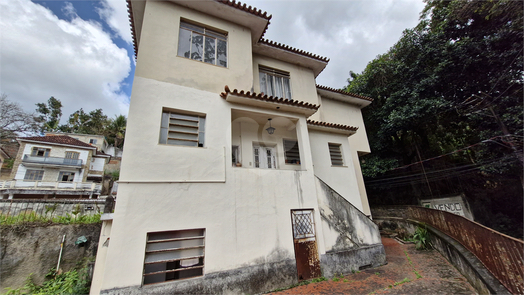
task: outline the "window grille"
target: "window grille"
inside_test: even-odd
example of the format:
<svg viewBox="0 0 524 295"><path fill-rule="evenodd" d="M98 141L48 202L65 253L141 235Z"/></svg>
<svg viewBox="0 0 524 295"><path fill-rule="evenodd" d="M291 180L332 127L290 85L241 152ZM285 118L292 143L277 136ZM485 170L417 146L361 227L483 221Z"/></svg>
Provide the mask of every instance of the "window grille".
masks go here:
<svg viewBox="0 0 524 295"><path fill-rule="evenodd" d="M291 95L290 78L289 73L273 69L260 66L259 69L260 91L270 96L280 97L287 99L291 99Z"/></svg>
<svg viewBox="0 0 524 295"><path fill-rule="evenodd" d="M181 21L180 25L178 51L178 56L184 57L223 67L227 67L227 34L218 32L207 28Z"/></svg>
<svg viewBox="0 0 524 295"><path fill-rule="evenodd" d="M185 279L203 275L204 261L205 237L205 229L193 229L189 230L185 230L161 232L148 233L147 238L143 277L143 285L175 280Z"/></svg>
<svg viewBox="0 0 524 295"><path fill-rule="evenodd" d="M341 145L339 144L329 143L329 149L331 161L332 165L337 166L343 166L344 164L342 155L341 150Z"/></svg>
<svg viewBox="0 0 524 295"><path fill-rule="evenodd" d="M189 115L164 111L162 115L160 138L159 143L177 145L200 147L204 147L205 121L205 116Z"/></svg>
<svg viewBox="0 0 524 295"><path fill-rule="evenodd" d="M292 210L292 220L294 237L295 239L308 238L315 237L314 222L312 212L312 210Z"/></svg>
<svg viewBox="0 0 524 295"><path fill-rule="evenodd" d="M300 155L299 151L298 142L295 140L289 140L285 139L283 140L285 159L285 163L288 164L300 164Z"/></svg>

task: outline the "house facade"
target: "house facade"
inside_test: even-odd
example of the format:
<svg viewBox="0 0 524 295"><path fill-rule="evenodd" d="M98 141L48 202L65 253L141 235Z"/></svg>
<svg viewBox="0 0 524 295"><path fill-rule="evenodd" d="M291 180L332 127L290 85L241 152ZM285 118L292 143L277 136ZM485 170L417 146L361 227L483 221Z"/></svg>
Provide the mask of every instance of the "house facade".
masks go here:
<svg viewBox="0 0 524 295"><path fill-rule="evenodd" d="M11 180L2 182L0 186L0 193L4 198L15 199L40 198L93 198L100 194L100 185L92 180L100 180L103 174L105 165L111 157L99 151L97 147L65 135L52 136L28 137L16 138L20 145L11 174Z"/></svg>
<svg viewBox="0 0 524 295"><path fill-rule="evenodd" d="M358 159L359 154L370 153L360 109L372 102L369 98L317 85L315 79L328 63L329 59L262 39L271 18L267 13L236 2L222 1L128 1L137 57L119 185L118 198L114 214L105 216L91 290L92 294L235 293L255 293L290 285L304 279L343 273L385 263L385 255L377 227L371 220Z"/></svg>

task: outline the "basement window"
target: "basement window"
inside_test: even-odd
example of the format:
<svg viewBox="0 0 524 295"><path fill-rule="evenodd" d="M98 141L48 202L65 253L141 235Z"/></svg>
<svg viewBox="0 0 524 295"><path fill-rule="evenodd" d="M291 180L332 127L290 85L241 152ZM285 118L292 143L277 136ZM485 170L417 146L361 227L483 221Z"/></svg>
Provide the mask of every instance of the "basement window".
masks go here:
<svg viewBox="0 0 524 295"><path fill-rule="evenodd" d="M148 233L146 247L143 280L144 285L203 276L204 260L205 229L192 229L185 230Z"/></svg>
<svg viewBox="0 0 524 295"><path fill-rule="evenodd" d="M332 165L335 166L343 166L344 164L342 155L341 150L341 146L340 144L332 143L328 143L329 147L330 156Z"/></svg>
<svg viewBox="0 0 524 295"><path fill-rule="evenodd" d="M285 159L285 163L288 164L300 164L300 155L299 151L298 142L295 140L289 140L285 139L283 140Z"/></svg>
<svg viewBox="0 0 524 295"><path fill-rule="evenodd" d="M161 126L159 143L164 144L178 145L198 147L204 147L205 121L205 116L193 115L166 111L164 110L162 114Z"/></svg>

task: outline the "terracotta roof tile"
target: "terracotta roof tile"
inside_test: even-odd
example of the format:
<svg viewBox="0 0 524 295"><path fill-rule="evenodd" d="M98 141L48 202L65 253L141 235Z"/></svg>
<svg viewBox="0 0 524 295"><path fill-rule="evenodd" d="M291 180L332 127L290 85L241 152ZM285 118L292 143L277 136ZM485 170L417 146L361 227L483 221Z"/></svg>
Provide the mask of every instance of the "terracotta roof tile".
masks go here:
<svg viewBox="0 0 524 295"><path fill-rule="evenodd" d="M97 156L109 156L110 158L110 155L103 152L97 150L96 153Z"/></svg>
<svg viewBox="0 0 524 295"><path fill-rule="evenodd" d="M246 3L242 4L240 1L232 0L233 1L225 0L214 0L220 3L226 4L237 9L245 11L254 15L257 16L261 17L269 21L272 17L272 15L267 15L267 12L262 12L262 10L258 9L255 7L249 6L248 7Z"/></svg>
<svg viewBox="0 0 524 295"><path fill-rule="evenodd" d="M322 61L327 63L331 59L317 55L301 50L294 48L284 44L279 43L265 39L261 39L260 38L259 43L291 52Z"/></svg>
<svg viewBox="0 0 524 295"><path fill-rule="evenodd" d="M374 101L372 100L374 99L367 97L352 93L341 90L335 89L330 87L319 85L317 83L316 87L319 89L325 90L342 94L359 98L370 101Z"/></svg>
<svg viewBox="0 0 524 295"><path fill-rule="evenodd" d="M226 84L225 88L225 92L221 92L221 97L225 99L229 93L239 96L250 98L257 100L270 102L283 104L312 109L317 111L320 106L306 102L290 99L281 98L272 96L268 96L262 93L258 94L254 92L252 93L248 91L246 93L242 90L240 91L236 89L230 90Z"/></svg>
<svg viewBox="0 0 524 295"><path fill-rule="evenodd" d="M82 147L92 148L96 149L96 147L71 137L67 136L63 135L65 136L53 136L31 137L20 137L16 139L22 140L33 141L37 141L45 143L70 145Z"/></svg>
<svg viewBox="0 0 524 295"><path fill-rule="evenodd" d="M132 9L131 0L126 0L127 5L128 15L131 26L131 30L133 42L134 51L135 55L135 60L137 57L137 49L138 49L137 45L136 36L136 32L134 22L133 12Z"/></svg>
<svg viewBox="0 0 524 295"><path fill-rule="evenodd" d="M346 125L331 123L317 121L311 120L307 120L307 123L313 125L325 127L327 127L339 129L351 131L357 131L358 127L355 127Z"/></svg>

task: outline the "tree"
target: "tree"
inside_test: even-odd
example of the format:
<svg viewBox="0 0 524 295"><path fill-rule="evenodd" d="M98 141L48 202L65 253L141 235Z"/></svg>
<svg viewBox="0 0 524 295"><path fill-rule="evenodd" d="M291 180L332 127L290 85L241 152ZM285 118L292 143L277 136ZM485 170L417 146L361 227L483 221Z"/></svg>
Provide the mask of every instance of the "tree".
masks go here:
<svg viewBox="0 0 524 295"><path fill-rule="evenodd" d="M107 137L109 144L113 144L116 147L122 148L123 146L126 128L127 122L127 118L123 115L118 115L114 119L110 119L110 123L106 128L105 134Z"/></svg>
<svg viewBox="0 0 524 295"><path fill-rule="evenodd" d="M38 127L36 117L32 114L24 112L22 108L18 103L9 101L7 94L0 94L0 141L10 140L22 135L28 135L38 131Z"/></svg>
<svg viewBox="0 0 524 295"><path fill-rule="evenodd" d="M109 125L110 121L106 115L104 115L102 109L97 109L87 113L82 108L69 116L69 119L67 124L60 127L61 131L66 132L72 133L91 134L103 134L108 125Z"/></svg>
<svg viewBox="0 0 524 295"><path fill-rule="evenodd" d="M59 130L59 125L62 114L62 105L61 101L57 99L52 96L48 99L47 104L43 103L36 103L37 108L36 111L40 114L39 119L41 123L41 132L53 132Z"/></svg>
<svg viewBox="0 0 524 295"><path fill-rule="evenodd" d="M449 1L427 0L420 22L415 28L405 30L401 38L389 51L370 62L361 74L350 74L346 91L373 97L374 101L363 113L372 153L363 159L362 169L365 177L371 202L390 201L400 203L416 203L418 198L462 191L475 204L489 204L489 207L475 207L481 217L498 215L510 216L515 229L522 228L522 182L522 166L518 156L522 153L524 64L523 59L523 1ZM436 160L420 162L438 156ZM412 165L405 168L392 170L406 165ZM503 200L494 196L505 196ZM488 203L488 196L494 197ZM491 224L495 229L499 225Z"/></svg>

